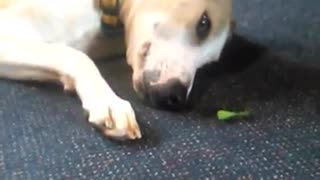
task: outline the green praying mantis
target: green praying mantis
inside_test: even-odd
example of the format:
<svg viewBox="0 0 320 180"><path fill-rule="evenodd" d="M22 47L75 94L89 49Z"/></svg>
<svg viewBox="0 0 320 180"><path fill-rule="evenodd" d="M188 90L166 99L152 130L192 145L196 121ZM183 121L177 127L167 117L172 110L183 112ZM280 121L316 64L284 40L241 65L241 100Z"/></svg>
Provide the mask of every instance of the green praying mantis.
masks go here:
<svg viewBox="0 0 320 180"><path fill-rule="evenodd" d="M217 112L217 116L218 120L222 121L226 121L236 118L245 118L250 116L250 112L248 111L239 111L239 112L224 110L218 110Z"/></svg>

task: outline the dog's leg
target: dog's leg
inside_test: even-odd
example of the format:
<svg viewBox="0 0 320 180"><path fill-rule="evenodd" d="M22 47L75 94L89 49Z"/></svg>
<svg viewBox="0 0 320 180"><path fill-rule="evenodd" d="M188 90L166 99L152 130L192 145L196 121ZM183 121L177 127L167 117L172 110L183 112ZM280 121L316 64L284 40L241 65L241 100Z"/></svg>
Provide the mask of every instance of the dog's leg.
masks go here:
<svg viewBox="0 0 320 180"><path fill-rule="evenodd" d="M130 103L118 97L112 90L101 75L93 62L89 57L81 52L67 46L31 41L5 37L0 37L0 77L18 80L32 80L47 81L52 80L61 82L66 90L72 90L76 91L82 102L83 108L89 112L89 122L101 128L107 136L119 139L136 139L142 137L135 117L135 115Z"/></svg>

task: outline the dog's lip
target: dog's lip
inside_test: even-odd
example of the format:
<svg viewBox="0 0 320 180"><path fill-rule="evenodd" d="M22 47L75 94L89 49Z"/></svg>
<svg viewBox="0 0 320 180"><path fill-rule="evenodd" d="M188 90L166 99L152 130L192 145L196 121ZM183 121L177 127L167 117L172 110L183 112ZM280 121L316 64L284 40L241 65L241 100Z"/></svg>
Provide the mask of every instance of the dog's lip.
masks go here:
<svg viewBox="0 0 320 180"><path fill-rule="evenodd" d="M138 95L145 104L153 108L162 110L166 110L174 112L180 112L189 111L194 106L189 103L192 101L187 100L183 105L175 107L175 106L166 105L163 103L159 103L154 99L153 98L148 92L143 92L145 93L138 93L141 95Z"/></svg>
<svg viewBox="0 0 320 180"><path fill-rule="evenodd" d="M133 88L139 98L144 99L146 98L145 88L144 84L140 81L136 81L138 82L133 82Z"/></svg>
<svg viewBox="0 0 320 180"><path fill-rule="evenodd" d="M151 46L151 41L145 41L140 47L139 51L138 52L139 56L141 59L141 64L144 64L149 54Z"/></svg>
<svg viewBox="0 0 320 180"><path fill-rule="evenodd" d="M149 54L150 48L151 46L151 42L149 41L145 41L147 42L144 42L141 48L142 48L142 55L145 59Z"/></svg>

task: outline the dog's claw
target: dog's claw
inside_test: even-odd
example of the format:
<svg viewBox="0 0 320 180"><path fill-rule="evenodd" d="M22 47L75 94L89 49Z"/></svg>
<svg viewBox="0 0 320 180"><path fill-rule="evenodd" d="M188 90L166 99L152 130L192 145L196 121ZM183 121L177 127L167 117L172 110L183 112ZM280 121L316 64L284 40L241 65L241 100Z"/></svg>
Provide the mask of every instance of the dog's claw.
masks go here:
<svg viewBox="0 0 320 180"><path fill-rule="evenodd" d="M102 110L101 106L95 108L89 112L89 122L101 129L104 134L109 137L114 139L121 140L133 140L142 138L141 134L140 129L136 120L134 111L129 102L118 98L114 98L117 100L109 101L108 106L104 105Z"/></svg>

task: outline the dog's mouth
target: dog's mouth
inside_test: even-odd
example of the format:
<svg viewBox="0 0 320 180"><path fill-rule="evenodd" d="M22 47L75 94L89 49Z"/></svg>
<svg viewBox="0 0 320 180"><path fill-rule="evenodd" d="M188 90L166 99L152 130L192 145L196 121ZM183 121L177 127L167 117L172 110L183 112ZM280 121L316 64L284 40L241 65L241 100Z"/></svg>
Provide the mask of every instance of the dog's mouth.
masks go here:
<svg viewBox="0 0 320 180"><path fill-rule="evenodd" d="M187 96L188 86L187 86L182 83L177 79L173 79L164 84L151 86L149 83L144 80L142 80L146 78L142 78L142 79L135 82L134 83L134 88L139 98L141 99L147 104L152 107L159 109L179 111L185 110L192 106L189 101L189 96Z"/></svg>

